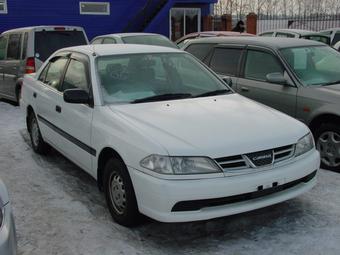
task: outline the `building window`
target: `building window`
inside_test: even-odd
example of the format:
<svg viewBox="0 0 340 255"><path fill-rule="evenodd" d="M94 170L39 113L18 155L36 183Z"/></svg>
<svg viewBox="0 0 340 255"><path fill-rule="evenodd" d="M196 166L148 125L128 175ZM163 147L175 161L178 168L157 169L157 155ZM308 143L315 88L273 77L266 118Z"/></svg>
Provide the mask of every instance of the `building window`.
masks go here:
<svg viewBox="0 0 340 255"><path fill-rule="evenodd" d="M7 0L0 0L0 14L7 14Z"/></svg>
<svg viewBox="0 0 340 255"><path fill-rule="evenodd" d="M81 2L79 3L80 7L80 14L85 15L110 15L110 3L108 2Z"/></svg>

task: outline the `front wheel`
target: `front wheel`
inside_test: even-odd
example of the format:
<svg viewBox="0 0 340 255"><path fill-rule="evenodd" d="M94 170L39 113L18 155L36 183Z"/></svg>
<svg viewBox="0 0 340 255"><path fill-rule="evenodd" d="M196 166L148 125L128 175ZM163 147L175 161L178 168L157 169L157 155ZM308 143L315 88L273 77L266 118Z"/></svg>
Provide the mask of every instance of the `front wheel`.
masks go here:
<svg viewBox="0 0 340 255"><path fill-rule="evenodd" d="M48 152L49 148L48 144L44 142L43 138L42 138L38 122L33 112L29 116L29 131L31 142L33 149L36 153L42 154L46 154Z"/></svg>
<svg viewBox="0 0 340 255"><path fill-rule="evenodd" d="M316 147L320 153L321 159L321 167L325 169L336 171L340 171L340 129L337 125L330 123L323 124L316 130L315 135Z"/></svg>
<svg viewBox="0 0 340 255"><path fill-rule="evenodd" d="M104 191L108 207L113 218L116 222L124 226L131 227L137 225L139 222L140 216L134 191L133 185L131 180L127 169L122 161L116 158L112 158L106 163L104 171Z"/></svg>

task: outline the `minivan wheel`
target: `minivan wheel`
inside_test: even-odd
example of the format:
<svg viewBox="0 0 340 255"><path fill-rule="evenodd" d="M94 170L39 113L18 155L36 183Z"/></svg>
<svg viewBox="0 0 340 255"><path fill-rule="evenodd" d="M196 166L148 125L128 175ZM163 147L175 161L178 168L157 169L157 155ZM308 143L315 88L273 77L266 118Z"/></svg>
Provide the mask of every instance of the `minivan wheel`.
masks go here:
<svg viewBox="0 0 340 255"><path fill-rule="evenodd" d="M34 114L35 113L31 113L29 117L29 131L31 142L33 149L36 153L42 154L46 154L48 152L49 148L48 144L44 142L43 138L42 138L39 126L36 118Z"/></svg>
<svg viewBox="0 0 340 255"><path fill-rule="evenodd" d="M138 209L137 203L134 191L133 185L128 172L123 162L119 159L115 158L110 158L105 166L104 173L104 191L107 204L110 212L114 220L121 225L129 227L136 226L139 222L140 215Z"/></svg>
<svg viewBox="0 0 340 255"><path fill-rule="evenodd" d="M340 129L337 125L330 123L325 123L318 128L315 133L315 139L317 148L320 153L321 159L321 167L325 169L336 171L340 171Z"/></svg>

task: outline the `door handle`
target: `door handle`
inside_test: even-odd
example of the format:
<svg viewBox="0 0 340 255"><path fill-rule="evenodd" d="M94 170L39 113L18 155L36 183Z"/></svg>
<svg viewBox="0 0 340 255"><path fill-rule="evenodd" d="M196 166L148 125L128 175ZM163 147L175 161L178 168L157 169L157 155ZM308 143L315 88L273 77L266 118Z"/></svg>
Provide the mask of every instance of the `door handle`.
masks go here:
<svg viewBox="0 0 340 255"><path fill-rule="evenodd" d="M246 87L241 87L241 91L248 92L249 92L249 89Z"/></svg>
<svg viewBox="0 0 340 255"><path fill-rule="evenodd" d="M55 108L55 110L59 113L61 113L62 108L61 107L57 105Z"/></svg>
<svg viewBox="0 0 340 255"><path fill-rule="evenodd" d="M37 97L37 93L35 91L33 94L34 99L35 98Z"/></svg>

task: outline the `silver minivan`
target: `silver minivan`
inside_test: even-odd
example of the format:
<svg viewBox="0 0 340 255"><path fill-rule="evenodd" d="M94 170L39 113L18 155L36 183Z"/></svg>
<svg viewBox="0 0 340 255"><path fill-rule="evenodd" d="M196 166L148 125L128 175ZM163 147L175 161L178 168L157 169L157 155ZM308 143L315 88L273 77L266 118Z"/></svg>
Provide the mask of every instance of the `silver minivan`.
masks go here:
<svg viewBox="0 0 340 255"><path fill-rule="evenodd" d="M52 53L61 48L88 44L88 40L83 28L72 26L35 26L15 29L4 32L0 35L0 98L5 98L18 103L19 101L23 74L33 73L40 68L42 64Z"/></svg>

